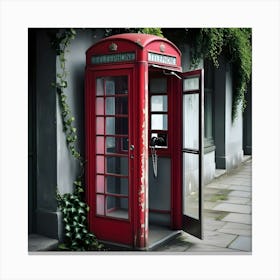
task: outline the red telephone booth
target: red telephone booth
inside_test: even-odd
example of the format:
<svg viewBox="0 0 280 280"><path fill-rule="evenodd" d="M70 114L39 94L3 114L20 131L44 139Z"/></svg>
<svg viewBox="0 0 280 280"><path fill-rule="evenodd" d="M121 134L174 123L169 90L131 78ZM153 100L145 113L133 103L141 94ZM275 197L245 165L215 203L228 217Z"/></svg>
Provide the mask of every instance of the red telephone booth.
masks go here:
<svg viewBox="0 0 280 280"><path fill-rule="evenodd" d="M103 39L87 50L86 57L86 173L87 199L90 207L89 218L90 229L100 240L124 245L137 249L149 249L182 229L202 239L202 189L203 123L203 71L199 70L182 74L180 50L168 40L153 35L139 34L120 34Z"/></svg>

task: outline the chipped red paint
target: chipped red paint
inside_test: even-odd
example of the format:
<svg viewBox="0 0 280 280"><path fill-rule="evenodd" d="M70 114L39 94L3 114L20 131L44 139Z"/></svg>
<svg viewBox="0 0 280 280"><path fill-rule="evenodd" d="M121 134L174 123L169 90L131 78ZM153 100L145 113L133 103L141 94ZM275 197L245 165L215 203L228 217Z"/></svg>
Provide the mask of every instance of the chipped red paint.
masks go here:
<svg viewBox="0 0 280 280"><path fill-rule="evenodd" d="M148 170L147 168L148 164L148 156L147 133L147 120L148 116L147 112L148 108L148 104L147 83L147 78L148 65L146 61L139 61L138 64L138 74L139 80L138 85L137 108L137 130L136 135L138 151L137 164L136 162L137 170L138 174L136 175L138 200L137 211L138 215L137 228L138 235L136 247L145 248L147 243L147 236L146 234L148 225L147 220L146 210L147 206Z"/></svg>

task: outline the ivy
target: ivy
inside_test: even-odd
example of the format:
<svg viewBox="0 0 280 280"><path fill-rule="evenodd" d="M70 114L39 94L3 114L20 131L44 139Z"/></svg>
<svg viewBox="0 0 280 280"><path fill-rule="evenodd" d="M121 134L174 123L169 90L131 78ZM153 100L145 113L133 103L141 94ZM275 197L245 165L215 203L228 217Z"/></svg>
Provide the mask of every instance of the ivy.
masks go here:
<svg viewBox="0 0 280 280"><path fill-rule="evenodd" d="M59 61L60 69L56 76L57 77L56 82L51 84L56 88L56 91L59 101L63 126L63 131L66 137L66 143L71 154L79 163L81 168L80 174L73 183L74 189L73 195L72 193L59 194L58 190L56 196L59 208L63 214L64 230L65 232L64 243L59 245L59 249L64 250L80 251L91 250L103 250L103 245L99 243L94 235L88 231L87 220L87 216L89 209L88 205L84 201L84 193L85 189L83 185L84 167L84 160L80 153L76 148L76 143L78 139L77 134L77 128L74 126L75 118L72 114L70 107L67 101L67 94L66 90L68 86L67 78L68 74L66 67L66 53L68 53L71 42L76 36L76 31L73 29L66 29L58 34L52 39L51 43L56 52Z"/></svg>
<svg viewBox="0 0 280 280"><path fill-rule="evenodd" d="M106 30L105 28L105 32L104 36L106 37L117 34L126 33L135 33L150 34L155 35L160 37L164 37L161 28L107 28Z"/></svg>
<svg viewBox="0 0 280 280"><path fill-rule="evenodd" d="M195 67L200 59L210 59L217 68L219 65L219 56L224 54L228 62L231 63L233 71L233 96L232 119L236 120L239 105L241 105L243 112L246 106L246 101L245 94L247 90L247 86L251 78L252 64L251 30L248 28L203 28L199 29L188 29L187 34L193 40L190 40L192 47L192 65Z"/></svg>
<svg viewBox="0 0 280 280"><path fill-rule="evenodd" d="M57 81L53 84L56 88L57 95L58 95L61 112L63 126L63 130L66 136L66 141L69 149L73 157L79 161L81 166L85 165L84 164L83 159L80 153L76 149L75 144L77 141L77 130L73 124L75 119L72 115L71 110L67 102L67 95L65 92L68 86L67 77L68 73L66 70L66 58L65 56L67 52L69 52L68 48L70 45L71 41L75 39L76 33L75 29L66 29L65 31L57 35L55 39L52 41L52 45L55 49L59 60L60 71L57 75Z"/></svg>
<svg viewBox="0 0 280 280"><path fill-rule="evenodd" d="M63 218L65 233L64 243L60 244L59 247L60 250L83 251L94 250L103 250L103 245L99 243L95 236L92 233L88 232L87 225L87 214L89 210L88 206L85 202L81 201L80 196L74 194L68 193L62 195L57 192L57 199L59 207L63 215Z"/></svg>

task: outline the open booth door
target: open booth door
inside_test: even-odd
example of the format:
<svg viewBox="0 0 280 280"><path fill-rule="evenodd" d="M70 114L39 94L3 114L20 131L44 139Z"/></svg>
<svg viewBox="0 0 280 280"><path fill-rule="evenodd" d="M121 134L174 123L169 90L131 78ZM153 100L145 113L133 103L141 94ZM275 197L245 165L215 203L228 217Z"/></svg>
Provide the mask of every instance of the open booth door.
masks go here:
<svg viewBox="0 0 280 280"><path fill-rule="evenodd" d="M183 103L182 126L182 135L183 133L182 145L182 198L183 230L192 235L201 239L203 238L202 223L203 197L203 144L204 138L203 134L204 130L204 112L203 108L204 104L204 100L203 69L182 73L182 99Z"/></svg>

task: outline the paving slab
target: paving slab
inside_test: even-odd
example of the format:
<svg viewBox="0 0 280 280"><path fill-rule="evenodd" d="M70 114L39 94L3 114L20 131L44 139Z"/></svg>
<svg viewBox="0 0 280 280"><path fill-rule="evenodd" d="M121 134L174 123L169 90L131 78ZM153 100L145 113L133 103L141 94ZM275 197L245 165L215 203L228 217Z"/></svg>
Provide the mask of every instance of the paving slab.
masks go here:
<svg viewBox="0 0 280 280"><path fill-rule="evenodd" d="M253 185L252 184L251 180L240 179L234 178L228 178L227 179L226 178L224 182L225 184L236 185L249 186Z"/></svg>
<svg viewBox="0 0 280 280"><path fill-rule="evenodd" d="M250 198L238 197L230 196L223 202L225 202L233 204L242 204L251 205L251 200Z"/></svg>
<svg viewBox="0 0 280 280"><path fill-rule="evenodd" d="M233 249L245 251L249 252L252 251L252 241L251 237L243 236L238 236L228 247L228 248Z"/></svg>
<svg viewBox="0 0 280 280"><path fill-rule="evenodd" d="M233 196L240 197L250 198L251 196L251 192L241 191L231 191L229 194L229 196Z"/></svg>
<svg viewBox="0 0 280 280"><path fill-rule="evenodd" d="M206 185L207 188L218 189L227 189L231 186L228 184L224 184L214 183L212 184L213 183Z"/></svg>
<svg viewBox="0 0 280 280"><path fill-rule="evenodd" d="M245 236L251 236L252 234L252 226L247 224L234 223L228 222L227 222L219 229L217 230L220 232L233 234Z"/></svg>
<svg viewBox="0 0 280 280"><path fill-rule="evenodd" d="M205 201L204 204L204 209L209 210L211 210L219 204L216 202Z"/></svg>
<svg viewBox="0 0 280 280"><path fill-rule="evenodd" d="M231 190L243 191L250 192L252 191L252 188L248 186L234 185L229 185L228 189Z"/></svg>
<svg viewBox="0 0 280 280"><path fill-rule="evenodd" d="M201 240L193 236L188 234L184 237L185 241L195 244L201 244L214 246L226 248L230 243L231 245L232 241L236 239L237 235L221 233L217 231L212 231L204 230L204 233L203 240Z"/></svg>
<svg viewBox="0 0 280 280"><path fill-rule="evenodd" d="M252 219L251 215L247 214L231 213L227 215L220 221L230 222L239 223L248 224L252 224Z"/></svg>
<svg viewBox="0 0 280 280"><path fill-rule="evenodd" d="M236 237L236 235L230 234L221 233L216 231L211 231L205 230L204 233L204 238L203 243L207 245L212 245L220 247L227 247Z"/></svg>
<svg viewBox="0 0 280 280"><path fill-rule="evenodd" d="M210 231L214 231L220 229L227 224L225 223L227 222L219 221L218 221L212 218L205 218L204 221L204 229Z"/></svg>
<svg viewBox="0 0 280 280"><path fill-rule="evenodd" d="M219 204L213 208L213 210L229 212L240 213L248 214L251 213L251 206L238 204L225 203L221 203Z"/></svg>
<svg viewBox="0 0 280 280"><path fill-rule="evenodd" d="M233 254L231 253L236 252L240 253L242 251L238 250L232 249L220 247L208 245L202 244L194 244L185 252L196 253L194 252L207 253L226 253Z"/></svg>

